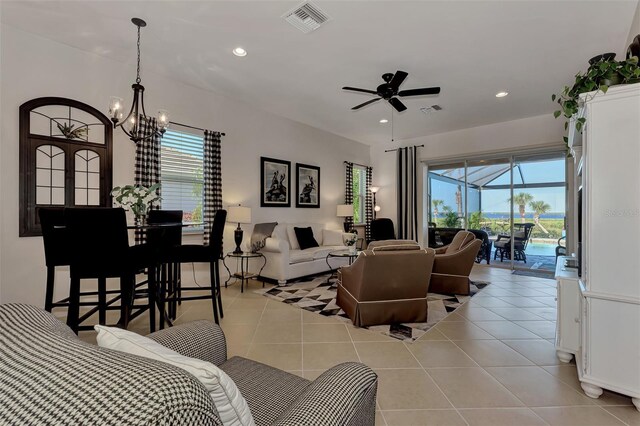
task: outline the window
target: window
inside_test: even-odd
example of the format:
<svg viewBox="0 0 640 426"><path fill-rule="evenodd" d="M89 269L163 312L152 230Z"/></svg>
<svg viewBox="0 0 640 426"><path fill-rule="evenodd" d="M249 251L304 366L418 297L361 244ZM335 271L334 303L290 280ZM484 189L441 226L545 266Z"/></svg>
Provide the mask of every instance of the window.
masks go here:
<svg viewBox="0 0 640 426"><path fill-rule="evenodd" d="M99 200L100 184L100 155L92 150L80 150L75 152L75 205L82 205L98 206L100 204Z"/></svg>
<svg viewBox="0 0 640 426"><path fill-rule="evenodd" d="M162 138L161 145L161 177L162 209L183 211L183 220L199 222L203 220L202 210L203 206L203 154L204 135L188 133L171 129L166 131ZM187 228L191 230L199 230L196 228Z"/></svg>
<svg viewBox="0 0 640 426"><path fill-rule="evenodd" d="M65 205L65 151L56 146L47 144L36 147L36 205Z"/></svg>
<svg viewBox="0 0 640 426"><path fill-rule="evenodd" d="M355 165L353 167L353 182L352 189L354 213L353 218L354 225L360 225L365 223L365 212L366 190L366 168Z"/></svg>
<svg viewBox="0 0 640 426"><path fill-rule="evenodd" d="M112 186L112 123L106 116L91 106L71 99L51 97L33 99L20 106L20 237L42 235L39 220L39 208L55 206L61 207L88 206L111 206L111 198L109 192Z"/></svg>

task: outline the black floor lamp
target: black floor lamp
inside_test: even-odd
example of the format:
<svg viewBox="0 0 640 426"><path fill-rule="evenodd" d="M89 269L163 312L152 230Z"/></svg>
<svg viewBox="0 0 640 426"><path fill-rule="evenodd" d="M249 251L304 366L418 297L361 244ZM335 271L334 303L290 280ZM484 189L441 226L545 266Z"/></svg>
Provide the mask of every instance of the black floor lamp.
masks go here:
<svg viewBox="0 0 640 426"><path fill-rule="evenodd" d="M376 200L376 194L379 190L380 188L375 186L371 186L369 189L373 196L373 204L374 208L373 215L373 219L377 218L376 217L376 214L379 210L380 212L380 206L377 205Z"/></svg>

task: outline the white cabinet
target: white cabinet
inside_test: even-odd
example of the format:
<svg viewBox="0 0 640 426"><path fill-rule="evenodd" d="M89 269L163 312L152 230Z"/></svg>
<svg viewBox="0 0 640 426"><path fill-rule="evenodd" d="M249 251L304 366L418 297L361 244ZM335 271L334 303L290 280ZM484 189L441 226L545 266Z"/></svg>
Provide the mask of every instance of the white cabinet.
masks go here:
<svg viewBox="0 0 640 426"><path fill-rule="evenodd" d="M597 399L603 388L631 396L636 407L640 410L640 84L613 87L607 93L583 94L584 105L580 112L587 120L582 136L570 131L570 141L576 160L575 192L582 188L581 203L574 206L581 212L582 269L580 278L577 271L562 267L563 259L559 259L556 277L558 284L558 315L556 343L559 358L566 363L575 355L581 384L587 395Z"/></svg>
<svg viewBox="0 0 640 426"><path fill-rule="evenodd" d="M569 268L564 266L564 261L569 257L559 257L556 268L558 315L556 325L556 350L559 359L564 362L570 362L573 356L579 353L580 347L581 298L582 296L579 286L579 282L576 268Z"/></svg>

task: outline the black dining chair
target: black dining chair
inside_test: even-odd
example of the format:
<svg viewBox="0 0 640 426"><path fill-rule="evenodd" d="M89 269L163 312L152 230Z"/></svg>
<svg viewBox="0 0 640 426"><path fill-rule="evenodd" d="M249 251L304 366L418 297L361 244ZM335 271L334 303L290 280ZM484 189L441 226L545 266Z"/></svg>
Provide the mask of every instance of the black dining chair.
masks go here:
<svg viewBox="0 0 640 426"><path fill-rule="evenodd" d="M182 230L183 210L150 210L148 214L147 221L149 227L146 231L146 241L156 256L158 262L158 266L156 270L156 283L166 281L167 294L172 297L176 292L179 296L181 277L180 272L180 264L176 262L172 262L170 258L171 249L182 244ZM168 305L168 316L174 321L176 317L177 309L176 303L181 303L179 299L171 301ZM161 225L156 227L152 225Z"/></svg>
<svg viewBox="0 0 640 426"><path fill-rule="evenodd" d="M155 262L153 254L147 245L129 246L125 211L121 208L107 208L94 207L90 208L65 208L65 225L67 232L70 257L70 286L69 307L66 324L76 333L80 330L92 329L92 326L80 326L82 322L91 316L96 310L89 311L80 318L79 307L85 304L80 301L80 287L82 279L98 279L98 299L97 308L100 324L106 324L106 311L112 309L120 309L120 325L126 328L131 318L131 310L135 307L134 302L136 286L135 281L136 273L149 267L148 295L149 302L138 313L154 305L155 283ZM120 278L120 296L107 301L106 278ZM109 306L117 300L121 300L119 308ZM149 309L151 317L153 310ZM155 321L151 321L152 327Z"/></svg>
<svg viewBox="0 0 640 426"><path fill-rule="evenodd" d="M45 256L45 262L47 270L45 298L45 310L51 312L54 307L63 307L68 306L68 298L62 300L57 302L53 302L54 292L56 267L70 265L70 257L67 242L67 234L65 226L64 213L64 207L48 207L46 208L39 208L38 213L40 221L42 232Z"/></svg>
<svg viewBox="0 0 640 426"><path fill-rule="evenodd" d="M392 220L388 218L378 218L373 220L372 220L370 225L371 239L370 241L391 240L396 238L395 234L394 225Z"/></svg>
<svg viewBox="0 0 640 426"><path fill-rule="evenodd" d="M164 308L166 302L180 302L190 300L198 300L211 298L214 318L215 323L219 323L218 315L223 316L223 312L220 288L219 261L222 256L223 233L227 214L226 210L221 209L216 212L210 233L209 245L181 245L174 247L170 250L166 260L180 264L185 263L210 263L210 286L185 287L178 283L177 291L172 295L167 294L167 286L165 281L158 283L159 291L158 301L160 309L159 329L163 329L167 319ZM209 290L211 295L202 295L186 296L181 293L188 291L204 291Z"/></svg>

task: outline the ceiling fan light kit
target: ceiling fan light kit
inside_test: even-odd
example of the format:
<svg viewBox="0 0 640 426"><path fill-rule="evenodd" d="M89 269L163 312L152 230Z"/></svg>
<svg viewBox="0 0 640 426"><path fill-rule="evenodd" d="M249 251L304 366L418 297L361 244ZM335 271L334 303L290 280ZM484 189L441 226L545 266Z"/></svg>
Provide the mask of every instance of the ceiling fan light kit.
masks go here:
<svg viewBox="0 0 640 426"><path fill-rule="evenodd" d="M345 90L375 95L378 97L353 107L352 110L356 110L379 101L382 99L386 100L396 111L401 112L407 109L403 102L398 97L424 96L427 95L436 95L440 93L440 87L434 87L403 90L399 90L400 86L408 76L408 73L398 70L395 74L389 73L382 74L382 78L385 82L377 87L376 90L364 89L346 86L341 89Z"/></svg>

